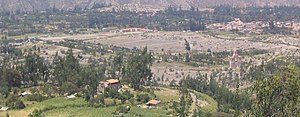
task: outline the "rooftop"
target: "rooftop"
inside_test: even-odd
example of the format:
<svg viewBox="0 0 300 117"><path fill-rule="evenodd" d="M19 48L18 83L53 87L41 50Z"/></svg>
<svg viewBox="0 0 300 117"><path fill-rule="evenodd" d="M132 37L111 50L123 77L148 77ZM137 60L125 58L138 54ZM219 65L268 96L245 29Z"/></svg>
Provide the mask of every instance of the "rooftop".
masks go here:
<svg viewBox="0 0 300 117"><path fill-rule="evenodd" d="M110 84L120 83L119 82L119 80L115 79L111 79L104 81Z"/></svg>
<svg viewBox="0 0 300 117"><path fill-rule="evenodd" d="M145 104L156 105L160 103L161 102L157 100L151 100L149 101Z"/></svg>

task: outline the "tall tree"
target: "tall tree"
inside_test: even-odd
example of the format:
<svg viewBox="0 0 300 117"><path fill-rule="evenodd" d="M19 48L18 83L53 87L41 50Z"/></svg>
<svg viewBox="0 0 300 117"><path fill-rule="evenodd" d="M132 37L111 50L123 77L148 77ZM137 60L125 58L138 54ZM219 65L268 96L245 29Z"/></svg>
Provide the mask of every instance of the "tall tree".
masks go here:
<svg viewBox="0 0 300 117"><path fill-rule="evenodd" d="M101 65L101 66L97 64L91 64L86 67L82 69L81 74L82 79L83 77L83 85L85 88L85 96L86 100L88 100L96 94L97 88L98 85L100 81L105 79L105 70L106 66Z"/></svg>
<svg viewBox="0 0 300 117"><path fill-rule="evenodd" d="M51 64L52 69L51 76L52 76L51 79L51 83L56 86L61 86L67 79L64 73L64 62L63 58L58 55L58 52L56 52L56 54L52 62L52 66Z"/></svg>
<svg viewBox="0 0 300 117"><path fill-rule="evenodd" d="M189 111L189 106L191 105L192 101L191 96L187 88L188 88L188 84L187 84L186 80L182 80L180 83L179 91L180 95L180 99L179 106L180 104L179 111L180 109L179 114L179 116L182 117L186 117L188 115ZM191 76L186 76L189 77Z"/></svg>
<svg viewBox="0 0 300 117"><path fill-rule="evenodd" d="M152 77L152 73L150 68L153 62L153 58L151 53L148 53L148 50L146 46L142 51L139 51L135 53L132 53L132 56L129 57L126 68L126 80L131 86L135 90L139 90L141 89L143 85L149 85L151 82Z"/></svg>
<svg viewBox="0 0 300 117"><path fill-rule="evenodd" d="M73 83L78 86L82 85L81 78L80 80L79 74L81 69L80 67L79 60L74 56L73 51L74 50L70 49L66 52L66 56L64 58L64 72L66 72L67 78L67 80Z"/></svg>
<svg viewBox="0 0 300 117"><path fill-rule="evenodd" d="M111 68L112 66L112 77L120 78L118 77L120 77L122 73L123 61L124 57L124 53L117 53L117 54L113 59L112 64Z"/></svg>
<svg viewBox="0 0 300 117"><path fill-rule="evenodd" d="M80 89L82 85L83 87L83 78L80 74L81 70L82 70L79 63L79 60L74 56L73 51L72 49L69 49L66 53L65 57L60 57L57 52L52 63L52 72L51 70L52 78L51 76L52 82L53 84L60 87L61 91L60 93L71 93L75 92L79 87ZM69 91L69 88L72 87L73 89Z"/></svg>
<svg viewBox="0 0 300 117"><path fill-rule="evenodd" d="M46 82L47 76L48 76L47 71L48 70L47 65L44 60L45 59L41 57L35 53L31 54L30 52L26 57L25 55L25 64L23 65L23 69L22 73L24 77L27 82L28 83L32 85L38 85L38 83L43 81Z"/></svg>
<svg viewBox="0 0 300 117"><path fill-rule="evenodd" d="M256 97L256 102L253 106L253 114L256 116L264 116L268 117L275 116L279 116L286 117L291 116L296 116L298 115L300 111L299 107L300 87L300 77L299 70L296 66L292 65L291 65L286 68L280 73L271 77L267 78L258 78L254 85L254 92L257 96Z"/></svg>

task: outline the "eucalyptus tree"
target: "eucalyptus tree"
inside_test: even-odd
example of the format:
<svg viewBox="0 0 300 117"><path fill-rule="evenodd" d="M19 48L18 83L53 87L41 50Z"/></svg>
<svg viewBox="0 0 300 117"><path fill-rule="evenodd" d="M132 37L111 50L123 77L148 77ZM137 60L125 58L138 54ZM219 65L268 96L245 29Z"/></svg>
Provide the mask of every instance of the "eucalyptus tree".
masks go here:
<svg viewBox="0 0 300 117"><path fill-rule="evenodd" d="M132 55L128 58L127 62L125 75L126 75L125 81L129 83L131 87L135 90L139 90L141 89L143 85L147 85L151 84L152 77L152 73L150 68L153 62L153 58L151 53L148 53L147 47L146 47L141 51L133 52Z"/></svg>
<svg viewBox="0 0 300 117"><path fill-rule="evenodd" d="M256 80L253 90L256 97L255 103L253 105L252 111L255 116L267 116L265 117L278 116L286 117L289 116L296 116L300 113L299 109L300 101L299 103L300 93L300 77L299 68L293 65L289 65L289 66L285 68L280 72L270 77L264 78L260 78Z"/></svg>

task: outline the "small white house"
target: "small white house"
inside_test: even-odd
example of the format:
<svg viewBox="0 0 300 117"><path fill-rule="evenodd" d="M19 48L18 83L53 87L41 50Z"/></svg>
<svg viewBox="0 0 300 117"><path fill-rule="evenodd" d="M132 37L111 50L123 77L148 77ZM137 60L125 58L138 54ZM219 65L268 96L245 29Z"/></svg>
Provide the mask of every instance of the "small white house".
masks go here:
<svg viewBox="0 0 300 117"><path fill-rule="evenodd" d="M19 95L22 97L27 96L32 94L29 92L24 92Z"/></svg>
<svg viewBox="0 0 300 117"><path fill-rule="evenodd" d="M69 98L68 99L76 98L77 93L70 95L65 98Z"/></svg>
<svg viewBox="0 0 300 117"><path fill-rule="evenodd" d="M10 108L8 107L2 107L1 106L0 111L6 111Z"/></svg>

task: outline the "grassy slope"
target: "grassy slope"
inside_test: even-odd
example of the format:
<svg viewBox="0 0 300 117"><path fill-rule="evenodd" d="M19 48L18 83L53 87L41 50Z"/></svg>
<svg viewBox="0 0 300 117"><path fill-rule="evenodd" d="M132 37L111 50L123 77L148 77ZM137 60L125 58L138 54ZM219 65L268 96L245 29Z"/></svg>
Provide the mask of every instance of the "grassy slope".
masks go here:
<svg viewBox="0 0 300 117"><path fill-rule="evenodd" d="M84 116L89 117L111 117L114 115L110 114L116 110L116 106L103 108L99 108L85 107L87 106L87 102L83 101L85 100L81 98L71 99L66 99L62 97L58 98L55 98L51 99L38 103L29 106L24 109L20 110L14 110L8 111L10 117L26 117L35 109L40 109L51 106L58 107L64 107L44 112L42 115L44 117L80 117ZM134 106L132 106L130 112L124 115L126 117L133 117L142 115L147 117L170 116L170 112L161 108L157 109L145 109ZM179 95L177 90L165 88L160 87L161 91L155 91L155 94L160 97L160 99L164 102L175 100L175 101L179 99ZM202 108L205 112L216 112L217 104L217 102L207 95L194 91L193 91L197 96L199 100L200 99L208 102L209 104ZM0 112L0 117L5 117L6 113L7 112Z"/></svg>
<svg viewBox="0 0 300 117"><path fill-rule="evenodd" d="M83 116L92 117L111 117L114 115L110 114L116 110L116 107L98 108L93 108L87 107L85 108L71 108L57 109L45 112L43 115L45 117L66 117L64 116L79 117ZM146 109L133 106L130 111L130 112L124 115L126 117L144 116L147 117L154 117L163 116L161 117L169 116L168 112L167 110L159 109ZM155 91L155 93L161 100L165 102L167 101L178 100L179 98L179 94L177 90L170 89L166 88L158 87L162 90L158 91Z"/></svg>
<svg viewBox="0 0 300 117"><path fill-rule="evenodd" d="M116 107L100 108L82 107L78 107L80 108L71 108L57 109L48 111L42 114L43 117L113 117L111 113L116 109Z"/></svg>
<svg viewBox="0 0 300 117"><path fill-rule="evenodd" d="M211 97L207 95L196 91L192 91L196 96L197 94L198 99L201 100L205 101L209 104L201 108L203 111L213 113L213 112L217 112L217 105L218 105L216 101Z"/></svg>
<svg viewBox="0 0 300 117"><path fill-rule="evenodd" d="M168 115L168 111L166 110L160 109L162 108L158 109L145 109L137 107L132 107L130 112L127 114L125 114L125 117L133 117L141 115L145 117L167 117Z"/></svg>
<svg viewBox="0 0 300 117"><path fill-rule="evenodd" d="M20 110L14 110L8 111L10 117L27 117L30 113L36 109L40 109L51 106L58 107L62 107L70 105L74 106L87 106L87 102L85 102L83 98L70 99L66 99L61 97L59 98L55 98L51 99L38 103L34 104L29 106L24 109ZM4 117L6 114L6 112L0 112L0 117Z"/></svg>
<svg viewBox="0 0 300 117"><path fill-rule="evenodd" d="M48 111L42 114L43 117L113 117L115 116L110 113L113 113L115 111L116 107L98 108L92 108L89 107L85 108L69 108L59 109ZM168 111L160 109L145 109L137 107L132 107L130 112L124 115L126 117L142 116L149 117L157 117L159 116L166 117Z"/></svg>
<svg viewBox="0 0 300 117"><path fill-rule="evenodd" d="M160 99L161 100L166 102L167 101L179 101L179 94L178 90L171 89L167 88L159 87L161 89L160 91L156 91L154 92Z"/></svg>

